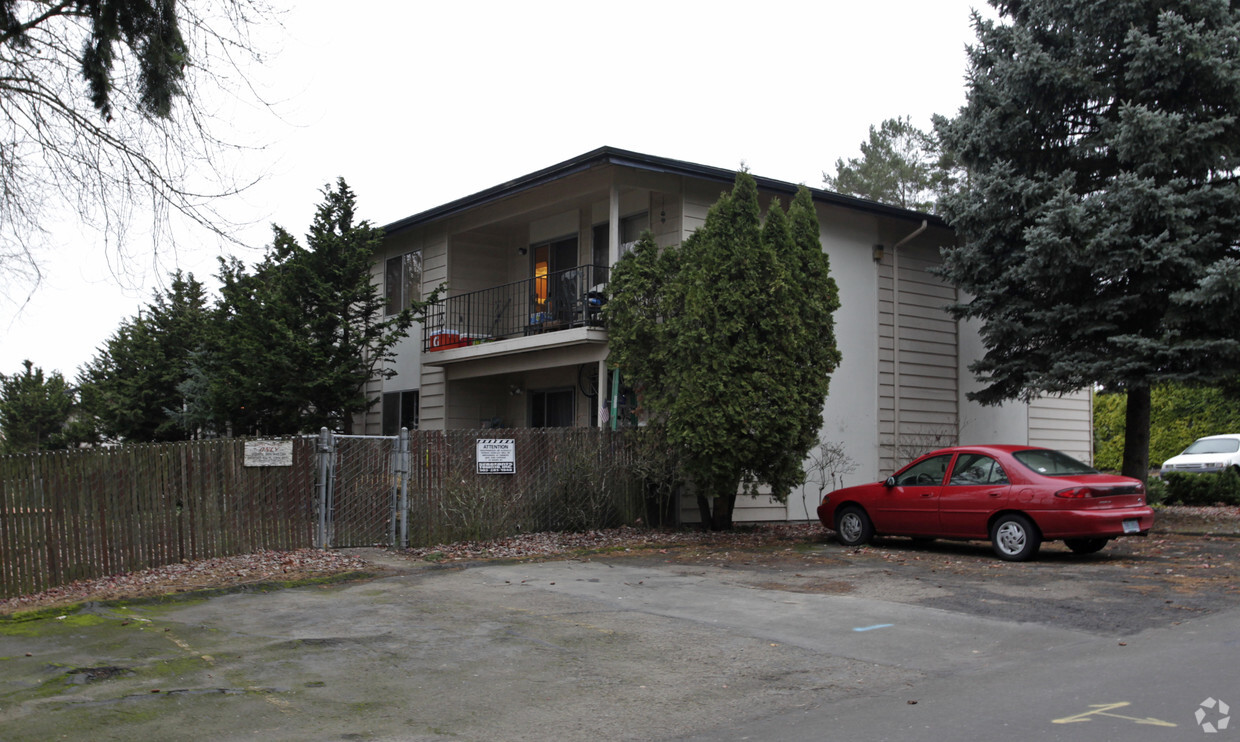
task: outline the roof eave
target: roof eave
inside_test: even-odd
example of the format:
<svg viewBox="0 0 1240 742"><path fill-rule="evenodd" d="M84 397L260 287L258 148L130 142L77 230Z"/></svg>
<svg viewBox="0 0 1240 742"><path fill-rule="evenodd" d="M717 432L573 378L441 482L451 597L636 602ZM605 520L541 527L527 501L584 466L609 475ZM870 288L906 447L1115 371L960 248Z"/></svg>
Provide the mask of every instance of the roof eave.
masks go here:
<svg viewBox="0 0 1240 742"><path fill-rule="evenodd" d="M389 235L486 205L529 189L602 165L615 165L655 172L669 173L729 184L735 180L736 171L665 158L605 146L543 169L385 225L382 229ZM945 227L949 226L940 217L815 188L809 188L812 196L817 201L867 213L910 221L926 221L934 226ZM754 175L759 189L794 195L800 185Z"/></svg>

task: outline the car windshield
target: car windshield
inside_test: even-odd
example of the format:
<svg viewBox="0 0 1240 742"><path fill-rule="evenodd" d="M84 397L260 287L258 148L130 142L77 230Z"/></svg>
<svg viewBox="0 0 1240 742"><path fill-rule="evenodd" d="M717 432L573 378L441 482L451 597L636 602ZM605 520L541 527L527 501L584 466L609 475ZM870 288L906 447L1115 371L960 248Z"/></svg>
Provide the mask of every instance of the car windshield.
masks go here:
<svg viewBox="0 0 1240 742"><path fill-rule="evenodd" d="M1233 453L1240 450L1240 439L1199 439L1187 447L1182 453L1185 454L1200 454Z"/></svg>
<svg viewBox="0 0 1240 742"><path fill-rule="evenodd" d="M1013 457L1022 464L1037 473L1046 476L1065 476L1085 474L1098 474L1097 470L1069 456L1058 451L1042 449L1033 449L1014 452Z"/></svg>

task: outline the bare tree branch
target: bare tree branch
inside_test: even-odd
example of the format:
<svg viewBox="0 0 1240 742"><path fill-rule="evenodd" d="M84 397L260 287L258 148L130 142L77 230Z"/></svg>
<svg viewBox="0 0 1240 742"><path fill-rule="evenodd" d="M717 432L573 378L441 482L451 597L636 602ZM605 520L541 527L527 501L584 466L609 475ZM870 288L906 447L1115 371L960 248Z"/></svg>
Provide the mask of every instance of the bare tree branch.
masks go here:
<svg viewBox="0 0 1240 742"><path fill-rule="evenodd" d="M116 50L105 51L107 81L103 103L85 71L91 49L100 47L99 16L134 8L167 14L165 3L151 11L150 0L68 0L52 4L30 0L0 0L0 297L19 307L42 280L39 253L49 248L50 229L64 223L68 214L96 236L116 279L146 272L134 259L141 253L158 273L164 273L164 259L184 230L231 243L242 224L235 223L223 213L221 200L242 193L259 179L232 170L240 155L251 155L263 145L235 143L224 137L233 127L218 111L228 102L245 99L267 108L246 73L261 57L250 36L251 26L276 19L265 0L169 0L186 53L169 55L181 68L164 71L169 89L153 93L149 62L138 58L143 41L120 34ZM138 248L130 235L141 232L145 246ZM171 107L160 110L160 96L169 96Z"/></svg>

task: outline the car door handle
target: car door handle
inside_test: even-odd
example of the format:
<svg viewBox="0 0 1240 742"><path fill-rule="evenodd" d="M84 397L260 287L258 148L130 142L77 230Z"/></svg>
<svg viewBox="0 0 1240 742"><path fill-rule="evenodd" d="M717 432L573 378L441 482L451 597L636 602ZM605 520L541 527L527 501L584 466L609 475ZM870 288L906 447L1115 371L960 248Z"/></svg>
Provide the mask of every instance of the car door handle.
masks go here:
<svg viewBox="0 0 1240 742"><path fill-rule="evenodd" d="M1000 497L1002 494L1002 492L992 492L987 494L990 497Z"/></svg>
<svg viewBox="0 0 1240 742"><path fill-rule="evenodd" d="M924 492L920 495L925 498L932 497L936 494L933 492Z"/></svg>

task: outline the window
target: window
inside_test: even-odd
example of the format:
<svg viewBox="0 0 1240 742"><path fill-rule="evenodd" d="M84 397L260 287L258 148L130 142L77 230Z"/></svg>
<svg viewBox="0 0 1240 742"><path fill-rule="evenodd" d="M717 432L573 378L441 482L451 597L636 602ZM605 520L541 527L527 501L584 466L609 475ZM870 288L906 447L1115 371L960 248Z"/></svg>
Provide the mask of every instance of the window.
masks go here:
<svg viewBox="0 0 1240 742"><path fill-rule="evenodd" d="M609 265L609 223L606 222L596 225L592 229L592 265L605 268Z"/></svg>
<svg viewBox="0 0 1240 742"><path fill-rule="evenodd" d="M1231 453L1240 451L1240 440L1236 439L1210 438L1203 438L1195 441L1186 448L1181 455L1192 454L1204 454Z"/></svg>
<svg viewBox="0 0 1240 742"><path fill-rule="evenodd" d="M648 212L643 212L621 218L620 225L620 244L619 257L623 257L634 245L644 231L648 229ZM594 265L605 267L609 265L609 222L605 222L592 227L592 259Z"/></svg>
<svg viewBox="0 0 1240 742"><path fill-rule="evenodd" d="M620 227L620 256L624 255L632 249L641 235L648 227L648 212L643 212L621 218Z"/></svg>
<svg viewBox="0 0 1240 742"><path fill-rule="evenodd" d="M535 428L564 427L572 427L574 423L574 394L572 389L534 391L529 394L531 407L530 414L530 427Z"/></svg>
<svg viewBox="0 0 1240 742"><path fill-rule="evenodd" d="M382 435L398 435L401 428L417 429L419 420L419 391L402 391L400 392L384 393L382 399Z"/></svg>
<svg viewBox="0 0 1240 742"><path fill-rule="evenodd" d="M577 264L577 240L576 236L537 244L531 247L532 261L532 271L534 279L534 302L541 308L548 300L550 285L550 275L574 268Z"/></svg>
<svg viewBox="0 0 1240 742"><path fill-rule="evenodd" d="M385 266L385 314L394 316L421 299L422 258L420 250L387 259Z"/></svg>
<svg viewBox="0 0 1240 742"><path fill-rule="evenodd" d="M951 454L935 456L915 463L903 471L896 475L896 486L937 486L943 483L945 473L951 458Z"/></svg>
<svg viewBox="0 0 1240 742"><path fill-rule="evenodd" d="M961 453L958 457L948 485L964 486L971 485L1002 484L1008 484L1009 480L1001 466L993 458L980 454Z"/></svg>
<svg viewBox="0 0 1240 742"><path fill-rule="evenodd" d="M1020 463L1037 473L1049 476L1066 476L1084 474L1098 474L1097 470L1067 455L1057 451L1045 449L1030 449L1013 453L1013 457Z"/></svg>

